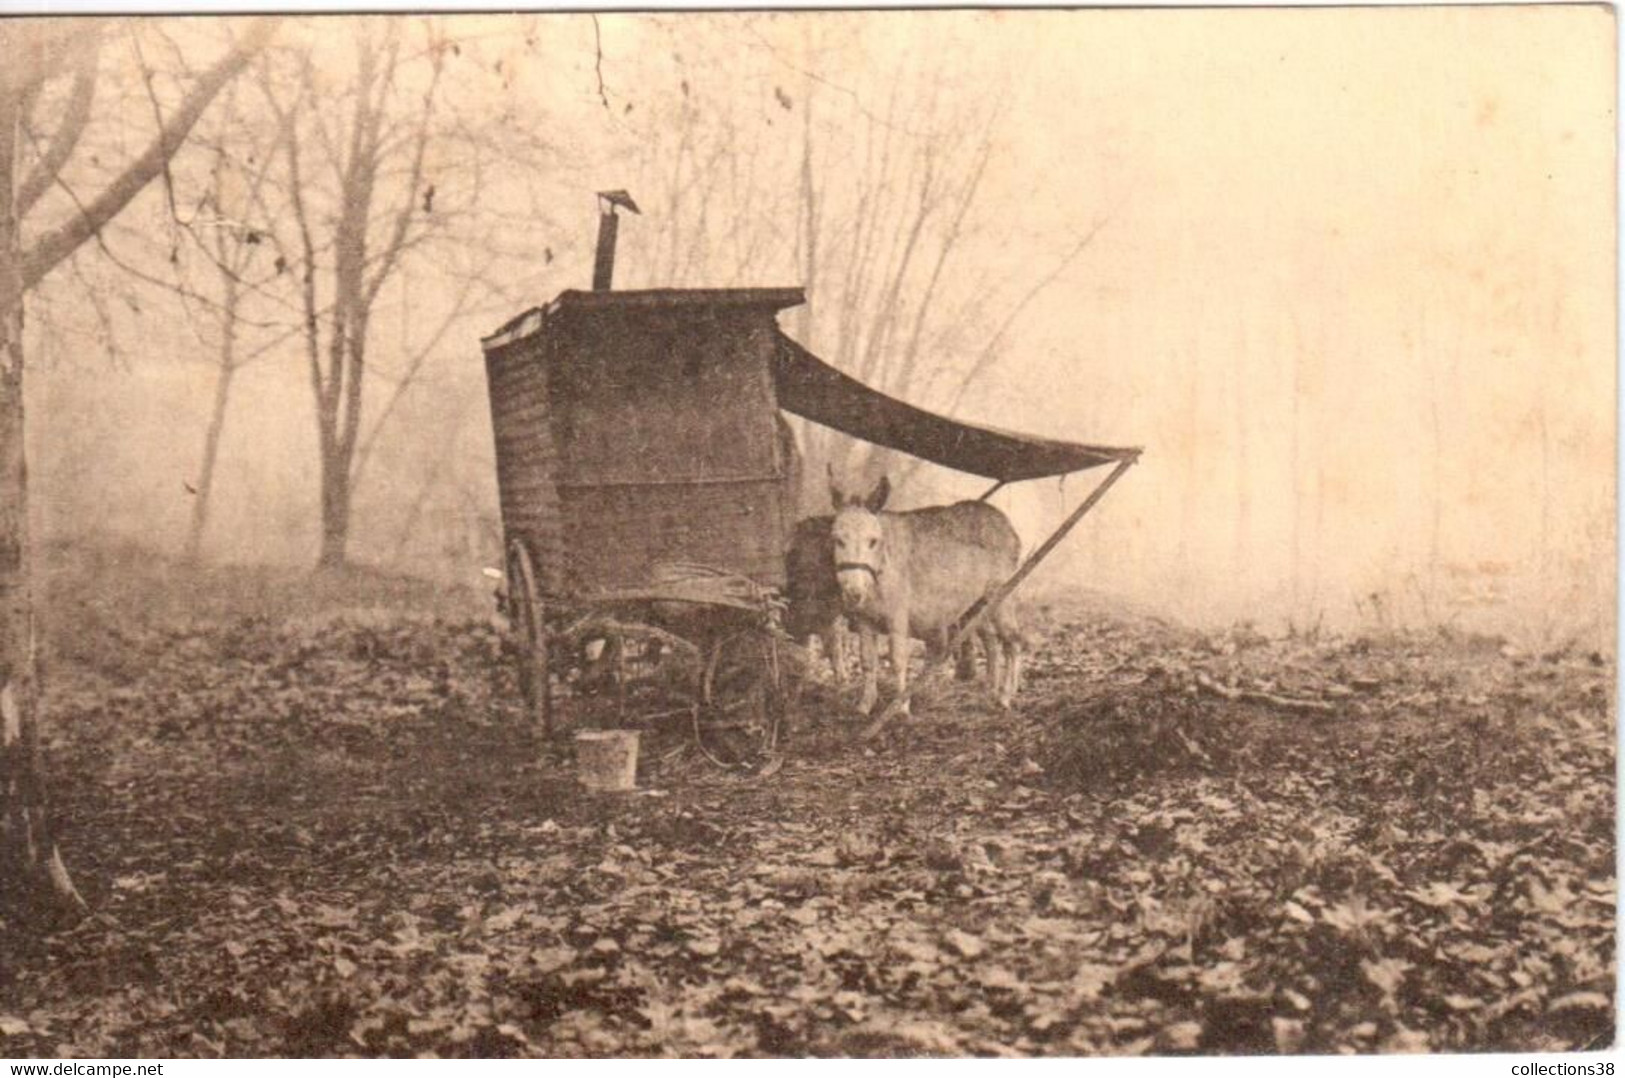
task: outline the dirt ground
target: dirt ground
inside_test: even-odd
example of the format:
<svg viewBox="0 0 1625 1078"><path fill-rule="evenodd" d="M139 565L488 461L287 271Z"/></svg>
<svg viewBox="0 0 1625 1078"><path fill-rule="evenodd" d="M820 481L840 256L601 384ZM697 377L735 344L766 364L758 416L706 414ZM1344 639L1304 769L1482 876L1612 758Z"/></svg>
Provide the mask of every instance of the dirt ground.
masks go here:
<svg viewBox="0 0 1625 1078"><path fill-rule="evenodd" d="M43 939L0 931L0 1056L1001 1055L1546 1050L1604 1047L1614 1040L1615 761L1613 657L1569 649L1540 655L1448 632L1378 638L1268 639L1246 628L1206 635L1092 606L1041 610L1028 690L1011 715L951 681L915 700L915 717L860 745L849 703L812 686L778 771L762 778L723 772L694 751L682 725L649 735L638 793L584 794L566 761L524 729L498 632L468 599L382 578L136 570L130 556L80 557L47 580L49 730L54 802L66 856L95 916Z"/></svg>

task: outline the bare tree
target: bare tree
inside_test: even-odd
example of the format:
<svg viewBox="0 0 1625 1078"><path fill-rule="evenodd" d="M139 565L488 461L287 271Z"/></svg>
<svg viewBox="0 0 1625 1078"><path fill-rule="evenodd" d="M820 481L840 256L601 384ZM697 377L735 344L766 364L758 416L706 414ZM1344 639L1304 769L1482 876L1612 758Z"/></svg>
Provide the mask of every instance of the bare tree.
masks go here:
<svg viewBox="0 0 1625 1078"><path fill-rule="evenodd" d="M433 190L423 180L430 121L443 65L439 42L426 51L431 70L414 125L403 131L392 106L402 90L402 28L397 20L365 20L352 25L355 68L346 92L348 115L334 131L318 84L314 51L304 48L294 60L298 96L292 103L280 99L281 80L269 71L262 83L282 130L286 192L297 229L296 271L302 284L306 356L316 413L320 468L322 539L318 565L332 569L345 563L351 526L352 468L358 444L366 369L369 323L375 303L412 239L421 234L433 212ZM331 233L319 243L317 230L329 224L311 204L321 195L314 168L326 164L333 174ZM325 268L330 277L331 299L325 307L318 302L317 277L323 270L324 249L332 255ZM405 158L406 176L393 192L381 186ZM306 161L313 148L326 161Z"/></svg>
<svg viewBox="0 0 1625 1078"><path fill-rule="evenodd" d="M200 455L185 556L191 562L200 558L213 495L221 443L234 382L241 367L253 357L242 350L245 300L253 293L262 291L267 280L281 273L280 263L265 269L268 230L256 220L276 148L269 139L257 139L243 155L232 152L228 140L235 133L257 129L243 120L233 87L221 116L221 133L212 150L208 184L195 216L182 223L208 261L218 296L212 312L215 327L214 390ZM249 276L258 261L262 279L254 282Z"/></svg>
<svg viewBox="0 0 1625 1078"><path fill-rule="evenodd" d="M208 519L220 446L232 387L238 368L238 340L242 293L240 281L241 259L247 248L229 252L222 243L217 264L221 297L214 390L210 415L204 436L196 485L191 490L194 499L184 557L193 563L199 559Z"/></svg>
<svg viewBox="0 0 1625 1078"><path fill-rule="evenodd" d="M1009 334L1032 303L1074 264L1104 224L1103 220L1069 240L1028 278L997 284L984 280L966 256L985 221L979 215L983 185L1003 114L995 107L973 115L940 105L940 88L933 80L922 89L902 86L900 76L887 93L885 104L873 107L854 99L864 163L842 181L843 171L830 161L817 173L812 160L836 154L836 139L816 149L818 124L803 124L804 277L818 306L809 319L810 344L857 378L888 392L951 412L971 388L1004 357ZM834 438L832 432L808 427L804 436L808 476L824 475L824 462L843 456L848 469L862 468L883 451ZM834 96L811 78L804 107L810 112L816 100ZM895 482L906 485L916 474L920 461L901 462Z"/></svg>
<svg viewBox="0 0 1625 1078"><path fill-rule="evenodd" d="M761 83L765 96L740 95L734 85L710 79L706 73L723 69L728 59L715 53L716 42L693 31L680 20L656 23L665 29L674 58L673 85L623 104L618 93L610 104L635 107L643 122L631 139L631 172L638 177L635 190L649 217L637 230L642 243L626 251L624 280L645 287L749 285L784 265L792 230L783 221L791 216L794 191L781 188L778 177L789 161L786 142L776 134L790 131L795 98L760 72L753 81ZM626 113L610 107L603 122L609 128L625 126ZM739 25L752 26L760 17L743 13Z"/></svg>
<svg viewBox="0 0 1625 1078"><path fill-rule="evenodd" d="M1022 315L1073 266L1104 223L1097 219L1075 235L1046 238L1031 273L996 279L970 257L998 222L990 220L982 197L1004 115L996 92L971 102L945 85L941 71L926 56L862 85L844 85L821 72L821 58L852 46L837 26L822 36L810 20L799 21L792 38L770 17L743 16L728 47L731 67L756 61L746 81L755 92L741 95L737 77L723 94L712 85L711 41L685 38L682 26L670 26L675 94L649 117L636 153L652 219L645 227L656 255L639 261L642 286L750 284L794 271L809 297L790 325L802 342L856 378L929 407L953 410L982 376L997 366ZM861 469L875 451L814 425L798 425L805 466L802 509L817 512L825 493L825 462ZM896 481L907 484L919 462L898 460Z"/></svg>
<svg viewBox="0 0 1625 1078"><path fill-rule="evenodd" d="M214 64L195 77L178 108L161 120L151 142L95 195L76 199L76 211L25 241L24 218L48 189L61 182L92 116L102 42L107 27L99 21L0 20L0 53L8 58L0 74L0 899L36 920L49 910L70 911L84 907L60 856L48 820L40 743L40 696L37 675L24 431L24 302L28 292L106 225L165 168L214 98L246 65L274 30L274 22L255 20ZM42 104L63 77L73 80L66 98L53 100L59 115L42 147L32 153L22 131L50 125Z"/></svg>
<svg viewBox="0 0 1625 1078"><path fill-rule="evenodd" d="M307 42L266 63L260 83L281 135L278 197L285 212L266 215L281 222L269 235L298 289L299 326L315 411L320 468L321 543L317 566L336 569L348 557L358 485L372 458L380 431L448 332L474 310L475 300L498 295L511 302L495 264L513 255L480 229L498 227L498 218L481 206L484 158L497 140L489 123L457 113L446 98L452 61L468 44L448 39L433 20L346 19L348 53L336 96L333 87L335 60L322 43ZM409 354L391 356L393 389L365 430L362 422L368 382L380 376L371 356L373 322L382 297L433 244L438 257L452 246L463 248L477 265L460 271L440 256L430 271L448 287L438 290L438 326L422 335ZM514 145L501 148L512 162Z"/></svg>

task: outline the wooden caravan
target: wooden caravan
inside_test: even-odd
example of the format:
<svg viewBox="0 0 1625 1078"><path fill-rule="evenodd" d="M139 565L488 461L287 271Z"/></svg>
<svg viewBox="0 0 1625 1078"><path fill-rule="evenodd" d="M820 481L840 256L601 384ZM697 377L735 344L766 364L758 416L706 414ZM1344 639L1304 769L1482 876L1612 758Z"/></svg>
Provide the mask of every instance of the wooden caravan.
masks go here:
<svg viewBox="0 0 1625 1078"><path fill-rule="evenodd" d="M726 716L754 710L770 713L763 742L771 750L784 709L784 672L794 647L779 628L786 551L792 534L799 463L783 412L994 482L984 498L1006 483L1114 465L1104 480L1000 589L965 612L954 635L956 644L1022 580L1139 457L1140 450L1059 441L955 421L889 397L824 363L778 327L777 314L805 301L799 288L611 290L616 207L637 212L629 194L605 191L594 291L565 291L549 304L520 314L484 340L507 567L507 602L524 694L534 714L551 730L554 687L579 691L581 642L591 635L627 670L623 656L686 656L694 672L688 704L657 713ZM624 679L614 691L629 700Z"/></svg>
<svg viewBox="0 0 1625 1078"><path fill-rule="evenodd" d="M579 596L647 580L653 567L666 561L718 565L767 586L783 586L783 542L793 520L793 444L781 436L774 373L779 336L775 312L802 303L799 289L565 292L549 305L523 314L484 341L497 458L502 517L508 543L524 543L546 593Z"/></svg>

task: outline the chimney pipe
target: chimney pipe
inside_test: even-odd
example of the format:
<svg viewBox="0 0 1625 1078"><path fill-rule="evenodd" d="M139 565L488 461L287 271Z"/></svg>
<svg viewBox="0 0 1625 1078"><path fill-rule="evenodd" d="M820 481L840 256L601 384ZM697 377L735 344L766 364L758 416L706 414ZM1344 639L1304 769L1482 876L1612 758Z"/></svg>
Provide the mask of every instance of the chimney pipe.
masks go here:
<svg viewBox="0 0 1625 1078"><path fill-rule="evenodd" d="M619 221L615 207L623 207L636 215L641 212L626 190L598 191L600 203L600 220L592 287L594 291L611 291L612 285Z"/></svg>
<svg viewBox="0 0 1625 1078"><path fill-rule="evenodd" d="M612 283L618 226L618 217L611 208L602 213L600 218L592 287L593 291L607 291L611 289Z"/></svg>

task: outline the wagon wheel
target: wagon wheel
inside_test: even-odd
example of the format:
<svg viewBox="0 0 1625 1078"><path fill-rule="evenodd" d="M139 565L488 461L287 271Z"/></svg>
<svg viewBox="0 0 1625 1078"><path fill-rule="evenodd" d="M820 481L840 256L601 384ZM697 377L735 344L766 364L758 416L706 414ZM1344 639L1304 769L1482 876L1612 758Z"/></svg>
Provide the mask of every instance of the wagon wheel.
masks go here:
<svg viewBox="0 0 1625 1078"><path fill-rule="evenodd" d="M775 758L789 708L786 691L785 662L775 635L755 629L739 631L719 638L708 651L700 685L700 706L696 712L696 734L702 749L719 762L733 766L770 765Z"/></svg>
<svg viewBox="0 0 1625 1078"><path fill-rule="evenodd" d="M518 679L526 715L532 723L540 723L546 736L551 737L553 730L552 703L549 690L548 645L543 606L531 557L524 541L515 539L508 548L508 589L509 617L517 666Z"/></svg>

